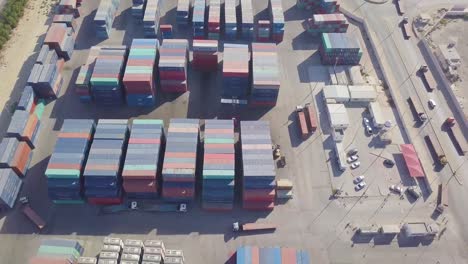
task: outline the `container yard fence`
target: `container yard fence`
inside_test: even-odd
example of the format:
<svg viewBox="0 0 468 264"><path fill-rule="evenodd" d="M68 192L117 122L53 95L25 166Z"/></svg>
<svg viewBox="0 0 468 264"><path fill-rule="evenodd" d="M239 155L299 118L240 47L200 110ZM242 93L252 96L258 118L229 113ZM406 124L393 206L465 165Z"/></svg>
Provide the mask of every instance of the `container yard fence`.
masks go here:
<svg viewBox="0 0 468 264"><path fill-rule="evenodd" d="M0 13L0 51L8 41L10 39L12 30L17 26L19 21L23 15L28 0L8 0L4 8Z"/></svg>

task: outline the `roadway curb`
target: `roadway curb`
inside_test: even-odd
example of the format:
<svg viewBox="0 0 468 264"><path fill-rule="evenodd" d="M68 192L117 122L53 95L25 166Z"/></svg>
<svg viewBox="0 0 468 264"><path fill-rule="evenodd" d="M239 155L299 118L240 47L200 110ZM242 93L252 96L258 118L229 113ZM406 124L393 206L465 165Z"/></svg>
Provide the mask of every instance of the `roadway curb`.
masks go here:
<svg viewBox="0 0 468 264"><path fill-rule="evenodd" d="M389 1L390 0L364 0L367 2L374 4L383 4Z"/></svg>

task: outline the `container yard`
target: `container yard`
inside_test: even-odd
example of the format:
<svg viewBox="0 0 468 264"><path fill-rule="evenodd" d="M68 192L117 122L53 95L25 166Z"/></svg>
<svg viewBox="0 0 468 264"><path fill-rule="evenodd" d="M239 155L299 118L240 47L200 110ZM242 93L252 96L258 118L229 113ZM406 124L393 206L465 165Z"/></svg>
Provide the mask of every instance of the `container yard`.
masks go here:
<svg viewBox="0 0 468 264"><path fill-rule="evenodd" d="M446 216L454 226L452 211L456 206L456 199L436 220L429 220L436 203L424 184L434 173L416 142L411 159L418 158L425 177L411 178L401 147L414 134L427 135L429 125L404 132L400 120L388 94L393 89L382 76L368 49L370 36L360 32L355 19L338 14L338 1L261 0L257 1L210 1L130 0L108 1L115 4L114 12L101 12L104 1L63 0L53 8L46 26L31 17L18 24L16 38L28 35L42 37L33 52L25 44L24 53L30 52L20 75L8 63L6 67L18 80L6 111L14 120L2 122L7 135L0 143L0 236L4 246L0 250L0 258L6 263L152 264L157 263L349 263L374 262L387 255L402 263L420 261L450 263L447 252L458 261L465 253L454 249L455 229L444 222ZM427 221L449 229L439 241L411 246L399 235L384 243L380 232L364 243L355 230L366 230L365 225L393 225L398 234L402 217L409 223ZM344 87L371 87L373 99L357 91L341 104L348 120L343 119L343 112L329 114L323 98L331 76ZM453 157L446 147L454 147L431 133L431 140L442 147L450 166L443 167L444 173L453 165ZM348 40L322 40L330 33L346 33ZM381 108L378 126L369 105L367 99ZM368 2L353 15L372 11L375 5ZM33 31L31 20L44 27L44 32ZM450 194L457 192L455 175L450 182ZM443 101L436 96L442 86L433 92L439 108ZM351 77L348 64L359 64ZM28 34L21 30L23 22L32 30ZM411 199L410 189L423 198ZM336 155L342 157L341 166L336 163ZM379 6L384 11L391 2ZM400 34L392 34L396 42ZM342 1L343 9L350 6Z"/></svg>

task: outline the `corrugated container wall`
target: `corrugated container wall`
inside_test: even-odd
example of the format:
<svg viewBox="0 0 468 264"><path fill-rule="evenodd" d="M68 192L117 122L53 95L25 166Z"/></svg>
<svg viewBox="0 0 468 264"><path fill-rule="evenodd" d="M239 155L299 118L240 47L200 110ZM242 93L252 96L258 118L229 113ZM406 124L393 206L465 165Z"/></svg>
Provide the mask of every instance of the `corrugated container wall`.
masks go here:
<svg viewBox="0 0 468 264"><path fill-rule="evenodd" d="M184 39L165 39L160 49L159 72L161 90L164 92L169 92L176 93L185 92L188 90L187 77L188 51L188 41Z"/></svg>
<svg viewBox="0 0 468 264"><path fill-rule="evenodd" d="M275 106L277 101L278 96L281 83L280 82L280 67L276 44L272 43L252 43L252 61L253 59L252 76L253 80L250 101L251 106Z"/></svg>
<svg viewBox="0 0 468 264"><path fill-rule="evenodd" d="M237 99L241 99L245 98L248 94L250 79L249 71L250 57L249 49L248 45L240 44L234 44L224 43L223 65L223 69L222 76L223 80L222 85L222 97L231 99L233 98Z"/></svg>

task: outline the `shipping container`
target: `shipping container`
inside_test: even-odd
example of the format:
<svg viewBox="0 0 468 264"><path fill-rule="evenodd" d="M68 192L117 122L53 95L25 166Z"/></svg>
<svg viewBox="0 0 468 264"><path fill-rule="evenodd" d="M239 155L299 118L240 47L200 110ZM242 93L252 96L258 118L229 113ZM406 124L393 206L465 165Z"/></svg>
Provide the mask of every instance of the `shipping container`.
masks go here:
<svg viewBox="0 0 468 264"><path fill-rule="evenodd" d="M457 151L461 156L465 156L468 152L468 144L464 136L462 129L453 117L450 117L445 120L444 125L449 136L454 146L457 150Z"/></svg>
<svg viewBox="0 0 468 264"><path fill-rule="evenodd" d="M240 28L241 32L240 33L243 40L253 40L254 34L254 18L253 13L252 0L240 0L241 10L240 18L241 18L240 22L241 26Z"/></svg>
<svg viewBox="0 0 468 264"><path fill-rule="evenodd" d="M159 25L161 13L161 0L147 0L146 2L146 6L144 15L143 20L143 30L145 38L158 38L159 34Z"/></svg>
<svg viewBox="0 0 468 264"><path fill-rule="evenodd" d="M277 247L260 248L255 246L242 246L237 249L236 254L236 263L239 264L255 263L262 264L278 263L287 264L310 264L310 256L307 251L293 248Z"/></svg>
<svg viewBox="0 0 468 264"><path fill-rule="evenodd" d="M61 263L67 264L70 263L82 263L78 261L82 255L84 250L80 243L76 241L72 240L58 239L47 239L42 241L37 251L36 256L31 258L29 262L31 264Z"/></svg>
<svg viewBox="0 0 468 264"><path fill-rule="evenodd" d="M193 54L192 66L197 70L204 71L216 71L218 66L218 57L219 53L218 48L218 40L200 40L194 39L192 48Z"/></svg>
<svg viewBox="0 0 468 264"><path fill-rule="evenodd" d="M285 23L282 5L282 1L280 0L269 0L269 12L272 29L271 36L272 34L272 40L278 43L282 41L283 40Z"/></svg>
<svg viewBox="0 0 468 264"><path fill-rule="evenodd" d="M312 18L306 20L306 31L311 34L316 36L322 33L344 33L348 30L349 24L345 16L340 13L335 14L314 14Z"/></svg>
<svg viewBox="0 0 468 264"><path fill-rule="evenodd" d="M217 40L219 41L221 29L220 31L221 25L221 1L219 0L209 0L208 21L208 39Z"/></svg>
<svg viewBox="0 0 468 264"><path fill-rule="evenodd" d="M224 26L225 30L224 35L225 39L229 40L233 40L237 39L238 29L237 11L239 3L239 0L225 0L224 3Z"/></svg>
<svg viewBox="0 0 468 264"><path fill-rule="evenodd" d="M189 25L190 17L191 11L190 13L191 7L191 1L189 0L178 0L177 6L176 17L176 21L178 26L187 26Z"/></svg>
<svg viewBox="0 0 468 264"><path fill-rule="evenodd" d="M162 196L164 200L172 202L188 202L193 201L195 192L195 175L197 154L199 138L199 119L171 119L167 134L167 140L164 160L162 174Z"/></svg>
<svg viewBox="0 0 468 264"><path fill-rule="evenodd" d="M244 99L248 95L250 83L250 74L249 70L250 60L249 45L224 43L223 63L222 82L222 98Z"/></svg>
<svg viewBox="0 0 468 264"><path fill-rule="evenodd" d="M18 175L10 168L0 168L0 207L3 209L10 209L14 207L15 203L21 187L22 186L22 182Z"/></svg>
<svg viewBox="0 0 468 264"><path fill-rule="evenodd" d="M13 115L10 123L7 129L5 137L10 138L15 138L22 142L26 142L32 150L34 149L40 122L39 121L36 115L30 113L26 111L20 110L16 110Z"/></svg>
<svg viewBox="0 0 468 264"><path fill-rule="evenodd" d="M335 0L297 0L297 6L300 8L313 11L314 14L324 14L337 13L339 10L339 1Z"/></svg>
<svg viewBox="0 0 468 264"><path fill-rule="evenodd" d="M424 139L432 156L434 160L434 161L444 167L447 163L447 159L445 154L441 146L439 141L434 141L432 136L426 135L425 134Z"/></svg>
<svg viewBox="0 0 468 264"><path fill-rule="evenodd" d="M205 11L206 13L206 4L205 0L194 0L193 7L192 21L193 33L193 39L205 39L206 37L206 27L205 22L206 16Z"/></svg>
<svg viewBox="0 0 468 264"><path fill-rule="evenodd" d="M0 168L10 168L20 177L25 177L28 169L30 161L32 157L32 150L29 145L25 142L21 142L14 138L4 138L0 144Z"/></svg>
<svg viewBox="0 0 468 264"><path fill-rule="evenodd" d="M159 68L159 78L161 89L164 92L179 93L188 91L188 82L187 84L188 76L187 68L188 60L188 41L184 39L165 39L160 49Z"/></svg>
<svg viewBox="0 0 468 264"><path fill-rule="evenodd" d="M356 38L352 38L344 33L323 33L321 36L321 44L319 48L321 59L322 64L327 65L358 65L362 56L362 50L358 41Z"/></svg>
<svg viewBox="0 0 468 264"><path fill-rule="evenodd" d="M250 105L257 107L268 107L275 106L277 101L278 96L281 83L280 82L280 70L276 44L272 43L252 43L252 88L250 98Z"/></svg>
<svg viewBox="0 0 468 264"><path fill-rule="evenodd" d="M268 20L259 20L258 23L257 28L256 41L259 42L269 42L271 38L271 22Z"/></svg>
<svg viewBox="0 0 468 264"><path fill-rule="evenodd" d="M94 23L97 37L103 39L109 38L113 23L114 19L120 4L120 0L102 0L99 5L94 18Z"/></svg>

